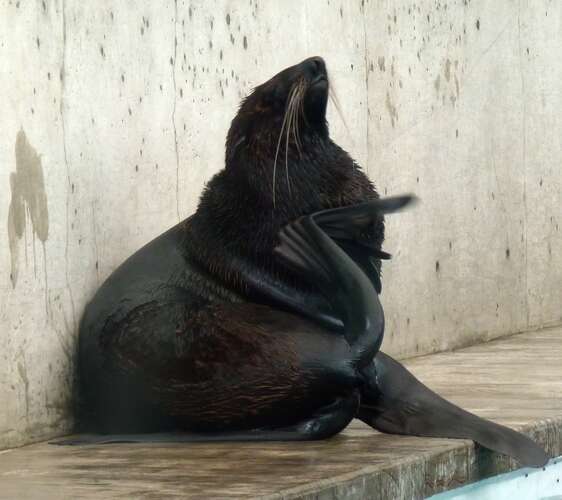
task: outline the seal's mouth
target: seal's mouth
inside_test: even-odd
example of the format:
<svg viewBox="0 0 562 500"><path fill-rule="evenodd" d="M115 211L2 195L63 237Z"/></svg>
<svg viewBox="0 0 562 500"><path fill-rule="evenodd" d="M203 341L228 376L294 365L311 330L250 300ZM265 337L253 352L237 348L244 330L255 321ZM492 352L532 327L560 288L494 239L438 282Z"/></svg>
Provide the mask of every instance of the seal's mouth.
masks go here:
<svg viewBox="0 0 562 500"><path fill-rule="evenodd" d="M324 87L328 85L328 80L327 75L321 74L320 74L311 81L310 86L313 87Z"/></svg>

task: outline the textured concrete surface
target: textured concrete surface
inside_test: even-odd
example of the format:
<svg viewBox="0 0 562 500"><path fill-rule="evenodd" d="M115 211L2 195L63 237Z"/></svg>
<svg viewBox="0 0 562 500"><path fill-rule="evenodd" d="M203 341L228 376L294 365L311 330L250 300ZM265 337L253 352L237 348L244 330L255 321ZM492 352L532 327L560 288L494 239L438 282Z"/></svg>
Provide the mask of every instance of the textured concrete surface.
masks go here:
<svg viewBox="0 0 562 500"><path fill-rule="evenodd" d="M34 441L70 428L72 417L69 411L77 323L84 305L104 278L129 254L195 209L203 183L222 167L224 135L241 97L275 72L312 54L325 56L349 129L331 108L329 114L334 138L354 155L385 195L414 190L424 201L415 211L389 220L387 248L396 258L385 270L383 299L387 315L386 351L402 357L441 350L561 321L562 281L561 183L562 3L552 0L469 0L390 2L370 0L257 2L160 0L144 3L65 0L3 0L0 7L0 305L0 448Z"/></svg>
<svg viewBox="0 0 562 500"><path fill-rule="evenodd" d="M168 445L114 445L83 447L60 447L44 444L33 445L0 454L0 498L140 498L180 498L357 499L408 499L419 498L516 467L511 460L474 447L471 441L406 437L379 434L360 423L353 423L343 434L324 442L290 443ZM480 415L524 431L546 446L551 456L562 455L562 327L518 335L454 352L430 355L408 361L407 365L423 381L451 400Z"/></svg>

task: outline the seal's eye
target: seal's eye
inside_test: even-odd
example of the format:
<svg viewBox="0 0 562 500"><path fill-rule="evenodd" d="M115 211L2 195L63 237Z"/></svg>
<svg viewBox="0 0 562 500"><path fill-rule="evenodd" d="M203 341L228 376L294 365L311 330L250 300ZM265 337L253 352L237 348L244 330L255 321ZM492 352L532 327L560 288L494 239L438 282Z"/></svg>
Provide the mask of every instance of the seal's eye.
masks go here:
<svg viewBox="0 0 562 500"><path fill-rule="evenodd" d="M285 93L280 85L276 85L263 93L261 101L263 106L269 108L278 108L284 106L284 102L286 97Z"/></svg>
<svg viewBox="0 0 562 500"><path fill-rule="evenodd" d="M262 95L261 102L262 106L268 108L272 106L275 100L274 97L274 92L270 91L271 92L266 92Z"/></svg>

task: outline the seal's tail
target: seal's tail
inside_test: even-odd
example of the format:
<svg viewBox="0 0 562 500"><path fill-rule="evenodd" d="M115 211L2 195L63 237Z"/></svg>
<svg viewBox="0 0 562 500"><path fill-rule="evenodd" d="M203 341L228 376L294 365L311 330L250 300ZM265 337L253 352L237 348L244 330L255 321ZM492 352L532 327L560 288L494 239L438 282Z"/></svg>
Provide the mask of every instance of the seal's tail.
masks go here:
<svg viewBox="0 0 562 500"><path fill-rule="evenodd" d="M544 450L529 438L511 429L476 416L447 401L426 387L399 363L383 353L378 352L374 362L377 380L377 393L372 392L363 398L358 417L369 425L378 430L387 433L433 437L471 439L487 448L515 458L524 466L543 467L549 459Z"/></svg>

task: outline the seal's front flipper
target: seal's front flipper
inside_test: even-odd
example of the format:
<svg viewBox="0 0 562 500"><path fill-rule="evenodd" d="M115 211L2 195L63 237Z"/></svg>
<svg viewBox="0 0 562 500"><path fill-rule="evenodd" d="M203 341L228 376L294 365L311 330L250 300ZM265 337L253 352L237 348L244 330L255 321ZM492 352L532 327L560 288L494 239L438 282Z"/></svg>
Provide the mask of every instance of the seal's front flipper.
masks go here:
<svg viewBox="0 0 562 500"><path fill-rule="evenodd" d="M177 432L145 433L131 434L82 434L49 442L50 445L68 446L100 445L134 443L183 443L204 442L242 440L241 437L248 435L239 433L233 434L199 434L179 431Z"/></svg>
<svg viewBox="0 0 562 500"><path fill-rule="evenodd" d="M69 446L88 445L98 445L132 443L197 443L220 442L283 441L300 441L325 439L333 436L343 430L356 415L359 404L359 395L357 391L346 397L337 398L331 403L317 410L308 418L291 426L276 428L263 428L229 432L206 433L178 432L147 433L135 434L83 434L51 442L48 444Z"/></svg>
<svg viewBox="0 0 562 500"><path fill-rule="evenodd" d="M179 432L146 433L134 434L85 434L56 441L49 442L49 444L64 446L73 446L96 445L119 444L180 443L215 442L244 441L252 441L257 439L258 431L254 430L245 432L207 434L201 433Z"/></svg>
<svg viewBox="0 0 562 500"><path fill-rule="evenodd" d="M81 434L71 437L63 438L59 440L48 442L52 445L63 446L97 445L106 444L131 443L149 443L184 442L189 434L183 433L142 433L140 434Z"/></svg>
<svg viewBox="0 0 562 500"><path fill-rule="evenodd" d="M433 437L471 439L487 448L515 458L524 466L541 467L549 460L544 450L529 438L511 429L481 418L462 409L442 398L424 385L395 360L379 351L374 361L364 372L366 384L358 417L372 427L386 433ZM373 383L374 376L377 380Z"/></svg>

